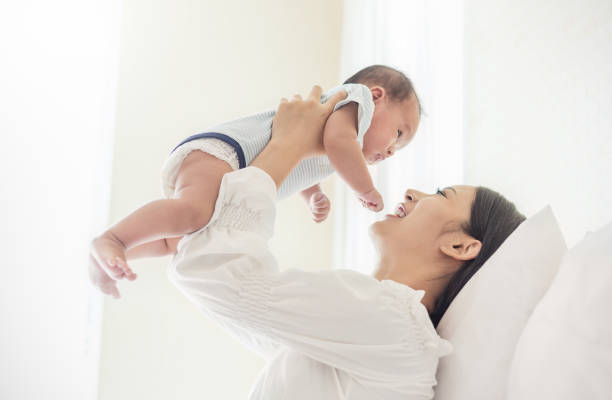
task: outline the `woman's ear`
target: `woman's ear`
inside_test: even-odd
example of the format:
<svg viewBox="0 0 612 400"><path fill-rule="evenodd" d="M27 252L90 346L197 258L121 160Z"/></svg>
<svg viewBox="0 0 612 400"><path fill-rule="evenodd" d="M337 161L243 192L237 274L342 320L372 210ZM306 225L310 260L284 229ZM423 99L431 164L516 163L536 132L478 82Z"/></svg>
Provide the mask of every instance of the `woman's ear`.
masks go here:
<svg viewBox="0 0 612 400"><path fill-rule="evenodd" d="M378 102L386 97L386 92L384 88L380 86L374 86L370 88L372 95L374 103L378 103Z"/></svg>
<svg viewBox="0 0 612 400"><path fill-rule="evenodd" d="M449 234L440 246L440 251L441 251L448 256L456 260L465 261L471 260L477 257L481 249L482 245L480 241L465 233L465 232L460 231L453 234Z"/></svg>

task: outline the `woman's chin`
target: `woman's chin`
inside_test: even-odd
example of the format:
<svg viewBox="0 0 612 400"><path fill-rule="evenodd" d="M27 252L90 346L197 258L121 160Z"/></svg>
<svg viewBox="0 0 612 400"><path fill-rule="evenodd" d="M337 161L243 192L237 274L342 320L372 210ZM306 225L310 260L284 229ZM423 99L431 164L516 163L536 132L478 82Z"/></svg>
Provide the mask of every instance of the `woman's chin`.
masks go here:
<svg viewBox="0 0 612 400"><path fill-rule="evenodd" d="M398 227L397 223L403 219L393 214L388 214L381 219L371 224L369 228L369 233L370 237L374 240L378 239L383 236L391 234Z"/></svg>
<svg viewBox="0 0 612 400"><path fill-rule="evenodd" d="M375 239L385 231L385 225L389 222L389 218L385 217L384 219L377 221L373 223L369 226L369 234L372 239Z"/></svg>

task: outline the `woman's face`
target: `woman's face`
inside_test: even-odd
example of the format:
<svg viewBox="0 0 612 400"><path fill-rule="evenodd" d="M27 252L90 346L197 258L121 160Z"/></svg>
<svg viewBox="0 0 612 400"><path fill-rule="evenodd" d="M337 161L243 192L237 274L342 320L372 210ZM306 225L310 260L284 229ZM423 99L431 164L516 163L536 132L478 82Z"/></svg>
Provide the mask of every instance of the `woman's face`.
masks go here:
<svg viewBox="0 0 612 400"><path fill-rule="evenodd" d="M439 252L442 246L457 246L456 241L459 234L464 234L460 227L470 219L471 207L475 197L476 189L471 186L454 186L445 188L434 194L427 194L409 188L405 193L403 201L396 206L395 213L386 216L384 220L375 223L370 227L370 232L377 248L382 252L407 252L415 256L421 254L425 257L427 252Z"/></svg>

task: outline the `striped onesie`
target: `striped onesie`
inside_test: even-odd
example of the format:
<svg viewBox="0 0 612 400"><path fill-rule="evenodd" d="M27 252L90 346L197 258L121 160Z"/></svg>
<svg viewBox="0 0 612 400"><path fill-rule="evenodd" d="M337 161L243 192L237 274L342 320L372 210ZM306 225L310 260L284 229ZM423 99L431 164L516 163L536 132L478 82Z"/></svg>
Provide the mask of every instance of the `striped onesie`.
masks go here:
<svg viewBox="0 0 612 400"><path fill-rule="evenodd" d="M200 150L213 155L229 163L234 170L247 167L256 156L260 153L270 140L272 123L275 115L275 110L260 113L214 126L199 134L193 135L185 139L171 152L162 169L162 187L165 196L169 198L173 195L176 178L182 162L192 150ZM303 160L290 174L278 190L278 198L283 198L317 184L334 172L326 155ZM334 88L322 96L321 101L325 102L328 98L339 90L347 91L347 97L336 104L334 111L350 102L358 103L358 133L357 140L363 147L363 138L370 125L374 110L374 105L371 93L367 86L360 84L345 84Z"/></svg>

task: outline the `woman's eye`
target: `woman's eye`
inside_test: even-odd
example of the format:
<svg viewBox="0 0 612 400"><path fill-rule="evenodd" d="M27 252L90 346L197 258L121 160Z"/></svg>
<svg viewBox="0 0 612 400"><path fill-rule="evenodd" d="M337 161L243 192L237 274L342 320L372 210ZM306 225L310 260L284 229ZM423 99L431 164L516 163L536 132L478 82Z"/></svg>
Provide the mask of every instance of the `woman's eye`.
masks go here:
<svg viewBox="0 0 612 400"><path fill-rule="evenodd" d="M446 192L444 192L438 188L436 192L436 194L439 194L446 198L447 197L445 193Z"/></svg>

